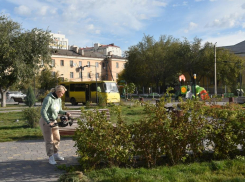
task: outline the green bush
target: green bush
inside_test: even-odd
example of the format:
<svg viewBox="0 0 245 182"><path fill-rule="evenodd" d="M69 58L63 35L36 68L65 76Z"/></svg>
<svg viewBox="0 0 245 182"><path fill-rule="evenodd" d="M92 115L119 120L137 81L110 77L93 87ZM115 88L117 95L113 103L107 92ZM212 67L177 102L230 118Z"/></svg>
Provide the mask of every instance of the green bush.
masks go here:
<svg viewBox="0 0 245 182"><path fill-rule="evenodd" d="M106 107L106 102L107 98L103 96L99 93L98 96L98 106L101 107Z"/></svg>
<svg viewBox="0 0 245 182"><path fill-rule="evenodd" d="M38 126L39 124L39 120L41 116L40 117L41 107L28 107L30 108L25 108L23 111L23 116L26 121L28 126L32 128L34 128Z"/></svg>
<svg viewBox="0 0 245 182"><path fill-rule="evenodd" d="M164 98L160 100L157 106L148 103L144 103L144 118L140 119L132 124L126 125L126 118L121 116L120 106L114 106L112 111L117 113L117 118L116 127L109 122L99 113L85 112L86 122L79 122L79 127L75 134L74 139L78 148L78 153L80 158L80 162L84 169L90 169L95 168L104 164L108 166L121 166L119 165L153 167L162 162L164 156L165 162L170 165L174 165L179 163L202 160L211 149L212 153L212 158L221 159L234 157L237 154L241 154L236 145L240 144L244 155L245 137L245 111L239 105L233 104L225 106L221 106L214 108L215 105L208 106L203 102L190 100L186 102L181 101L178 109L168 113L164 107L166 103Z"/></svg>
<svg viewBox="0 0 245 182"><path fill-rule="evenodd" d="M83 168L88 170L103 165L108 166L112 166L116 165L116 166L127 163L129 158L132 157L129 149L133 148L132 147L131 136L127 127L120 118L117 123L117 127L116 127L110 123L104 113L97 112L95 113L91 111L84 112L86 118L86 122L79 121L78 124L79 126L74 135L75 145L78 149L77 153L80 157L79 162Z"/></svg>
<svg viewBox="0 0 245 182"><path fill-rule="evenodd" d="M25 104L30 107L31 107L35 104L36 100L32 87L30 86L28 89L26 98L25 99Z"/></svg>

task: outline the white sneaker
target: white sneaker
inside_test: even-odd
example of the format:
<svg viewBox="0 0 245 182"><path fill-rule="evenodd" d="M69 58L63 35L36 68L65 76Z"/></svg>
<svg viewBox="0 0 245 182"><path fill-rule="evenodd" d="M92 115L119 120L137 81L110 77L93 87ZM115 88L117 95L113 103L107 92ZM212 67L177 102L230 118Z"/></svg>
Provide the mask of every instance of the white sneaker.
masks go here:
<svg viewBox="0 0 245 182"><path fill-rule="evenodd" d="M55 160L63 161L65 159L57 154L59 153L56 153L53 155Z"/></svg>
<svg viewBox="0 0 245 182"><path fill-rule="evenodd" d="M54 155L53 155L49 157L49 163L53 165L57 164L54 158Z"/></svg>

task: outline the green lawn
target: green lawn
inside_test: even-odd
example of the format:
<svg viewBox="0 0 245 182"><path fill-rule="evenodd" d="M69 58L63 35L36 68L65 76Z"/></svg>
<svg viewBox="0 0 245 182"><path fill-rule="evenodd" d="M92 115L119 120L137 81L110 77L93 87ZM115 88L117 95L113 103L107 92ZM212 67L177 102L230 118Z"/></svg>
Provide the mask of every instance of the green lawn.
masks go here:
<svg viewBox="0 0 245 182"><path fill-rule="evenodd" d="M12 141L28 139L33 139L42 138L42 134L40 128L28 128L24 120L21 112L10 112L6 113L0 113L0 142Z"/></svg>
<svg viewBox="0 0 245 182"><path fill-rule="evenodd" d="M38 139L42 138L42 134L40 129L39 127L35 128L28 128L24 120L21 112L14 112L0 113L0 142L15 141L19 140L32 139ZM123 117L127 122L129 124L137 120L143 116L143 107L139 106L135 107L125 106L121 106L122 110L122 115ZM111 121L115 123L117 118L116 114L111 113ZM21 110L24 108L17 107L12 110ZM71 110L75 110L75 109L79 110L81 108L74 108ZM12 106L7 105L10 107L7 107L8 109L12 107ZM0 111L2 110L6 110L6 108L5 109L1 108ZM108 108L111 109L111 107ZM92 107L95 108L97 107ZM61 136L64 137L66 136Z"/></svg>
<svg viewBox="0 0 245 182"><path fill-rule="evenodd" d="M85 172L85 178L89 179L86 181L101 182L245 182L245 158L240 156L240 158L232 160L217 161L205 162L201 163L183 164L178 165L169 167L167 166L162 166L151 169L141 168L117 168L117 167L98 170L94 170L90 172ZM62 175L59 180L64 182L64 181L72 178L72 176ZM79 178L75 174L72 179ZM69 173L72 174L72 172Z"/></svg>
<svg viewBox="0 0 245 182"><path fill-rule="evenodd" d="M141 106L121 106L120 105L122 114L122 119L128 123L126 124L130 124L134 122L139 120L140 119L145 115L143 109L145 108ZM112 112L110 112L111 118L111 122L115 123L117 120L117 115Z"/></svg>

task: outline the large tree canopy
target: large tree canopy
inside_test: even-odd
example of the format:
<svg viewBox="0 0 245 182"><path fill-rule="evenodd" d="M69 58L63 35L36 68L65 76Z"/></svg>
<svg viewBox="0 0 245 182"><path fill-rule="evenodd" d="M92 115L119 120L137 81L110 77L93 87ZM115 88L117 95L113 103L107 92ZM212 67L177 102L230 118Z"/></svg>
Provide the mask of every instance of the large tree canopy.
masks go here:
<svg viewBox="0 0 245 182"><path fill-rule="evenodd" d="M32 30L23 30L19 23L12 21L9 17L2 15L4 16L0 16L0 91L2 96L1 102L1 106L4 107L6 106L6 93L11 86L17 83L23 82L27 80L28 78L33 77L39 68L43 63L50 63L51 57L49 45L52 40L50 34L50 32L35 28Z"/></svg>
<svg viewBox="0 0 245 182"><path fill-rule="evenodd" d="M136 45L130 47L126 54L128 61L125 66L125 70L122 74L121 77L125 79L129 82L133 82L138 85L145 86L154 86L158 87L160 85L158 84L165 85L167 80L171 77L177 74L177 61L175 52L178 50L179 43L178 40L171 37L161 36L158 42L154 38L149 36L144 36L143 40Z"/></svg>
<svg viewBox="0 0 245 182"><path fill-rule="evenodd" d="M132 82L139 86L151 86L156 87L161 86L165 90L167 85L172 85L178 83L178 76L183 73L188 74L191 79L193 79L193 74L198 74L197 80L198 82L204 78L210 80L214 80L214 44L207 42L203 45L201 43L201 39L195 38L192 42L185 39L182 42L170 36L160 36L159 41L156 41L152 36L144 36L141 42L134 46L129 47L129 50L125 53L128 60L126 64L125 69L121 74L119 78L124 79L128 82ZM227 50L221 48L216 49L217 65L217 81L232 87L234 87L239 74L240 68L238 63L243 64L241 58Z"/></svg>

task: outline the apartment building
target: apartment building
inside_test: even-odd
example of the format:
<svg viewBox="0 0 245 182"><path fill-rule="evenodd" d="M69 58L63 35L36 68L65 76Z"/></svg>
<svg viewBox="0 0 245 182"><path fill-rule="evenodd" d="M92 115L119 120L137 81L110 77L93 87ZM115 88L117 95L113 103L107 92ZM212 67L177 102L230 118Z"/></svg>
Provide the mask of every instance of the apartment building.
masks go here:
<svg viewBox="0 0 245 182"><path fill-rule="evenodd" d="M68 39L65 38L65 35L61 34L50 33L52 37L53 41L50 45L51 48L56 49L63 49L68 50Z"/></svg>
<svg viewBox="0 0 245 182"><path fill-rule="evenodd" d="M114 44L114 43L106 45L102 45L98 43L96 43L95 42L94 47L90 47L80 48L84 53L85 56L99 57L103 57L105 55L111 54L111 55L120 57L122 56L122 52L121 48L115 45Z"/></svg>
<svg viewBox="0 0 245 182"><path fill-rule="evenodd" d="M97 57L85 56L83 50L74 46L69 49L71 50L56 49L52 56L52 69L53 73L58 72L60 77L64 78L64 80L69 81L92 81L97 79L98 80L112 80L116 81L120 72L125 68L126 59L117 56L109 55L102 57Z"/></svg>

